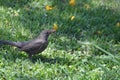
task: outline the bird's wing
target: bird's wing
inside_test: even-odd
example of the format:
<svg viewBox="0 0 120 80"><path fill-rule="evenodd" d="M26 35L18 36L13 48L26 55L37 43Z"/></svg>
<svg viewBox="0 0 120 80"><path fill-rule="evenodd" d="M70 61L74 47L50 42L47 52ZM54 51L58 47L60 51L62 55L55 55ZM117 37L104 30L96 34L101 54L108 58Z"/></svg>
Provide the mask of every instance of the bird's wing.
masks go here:
<svg viewBox="0 0 120 80"><path fill-rule="evenodd" d="M32 50L31 51L39 48L43 46L44 43L41 41L37 42L39 41L32 41L30 42L21 48L21 50L26 51Z"/></svg>

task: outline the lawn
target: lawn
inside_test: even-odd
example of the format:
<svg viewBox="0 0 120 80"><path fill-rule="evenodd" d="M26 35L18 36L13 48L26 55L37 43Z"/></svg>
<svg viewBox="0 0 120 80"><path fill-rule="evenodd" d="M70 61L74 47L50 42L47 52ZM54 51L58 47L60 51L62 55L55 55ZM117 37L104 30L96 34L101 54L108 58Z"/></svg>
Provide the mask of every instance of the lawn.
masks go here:
<svg viewBox="0 0 120 80"><path fill-rule="evenodd" d="M24 41L32 39L39 35L40 32L45 29L51 29L55 23L58 27L58 30L53 34L49 38L49 44L46 50L39 54L32 57L32 62L25 53L16 48L8 45L0 46L0 80L119 80L120 78L120 0L76 0L75 4L70 4L69 0L0 0L0 40L19 41Z"/></svg>

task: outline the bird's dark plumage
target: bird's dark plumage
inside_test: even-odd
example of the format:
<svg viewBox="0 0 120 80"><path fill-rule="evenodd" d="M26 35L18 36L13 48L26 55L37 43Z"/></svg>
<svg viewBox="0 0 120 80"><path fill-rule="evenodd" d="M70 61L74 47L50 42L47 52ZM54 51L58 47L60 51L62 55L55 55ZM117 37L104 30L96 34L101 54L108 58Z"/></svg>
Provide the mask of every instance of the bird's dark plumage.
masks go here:
<svg viewBox="0 0 120 80"><path fill-rule="evenodd" d="M30 57L35 54L41 53L43 51L47 48L48 42L48 38L51 33L55 32L55 30L43 30L38 37L30 41L20 42L16 42L6 41L0 40L0 45L4 45L2 44L7 45L9 45L14 46L27 53L29 56Z"/></svg>

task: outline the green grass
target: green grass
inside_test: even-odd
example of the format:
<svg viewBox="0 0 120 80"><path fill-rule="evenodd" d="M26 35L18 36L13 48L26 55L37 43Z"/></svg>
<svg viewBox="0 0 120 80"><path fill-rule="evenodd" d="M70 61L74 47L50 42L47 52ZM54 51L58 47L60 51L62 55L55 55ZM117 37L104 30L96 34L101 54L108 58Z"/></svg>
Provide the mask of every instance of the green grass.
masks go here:
<svg viewBox="0 0 120 80"><path fill-rule="evenodd" d="M38 55L33 56L33 61L29 60L24 52L19 51L18 49L10 46L2 46L0 49L0 79L3 80L119 80L120 78L120 26L116 26L117 23L120 22L120 0L76 0L76 6L70 6L68 0L66 2L62 2L62 0L0 0L0 40L23 41L31 39L37 36L44 29L51 29L55 22L59 27L56 33L51 35L49 38L49 46L45 51ZM47 12L45 8L46 5L53 6L53 10ZM86 4L91 7L87 9L84 4ZM74 20L70 20L71 16L75 16Z"/></svg>

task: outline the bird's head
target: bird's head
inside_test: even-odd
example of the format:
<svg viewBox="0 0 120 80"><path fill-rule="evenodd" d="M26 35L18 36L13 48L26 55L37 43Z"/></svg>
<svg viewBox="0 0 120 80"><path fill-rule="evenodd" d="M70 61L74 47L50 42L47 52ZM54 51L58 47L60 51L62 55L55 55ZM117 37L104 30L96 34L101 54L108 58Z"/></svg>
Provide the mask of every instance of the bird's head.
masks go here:
<svg viewBox="0 0 120 80"><path fill-rule="evenodd" d="M39 38L46 39L47 40L50 34L55 32L57 30L51 29L53 30L43 30L40 34Z"/></svg>

